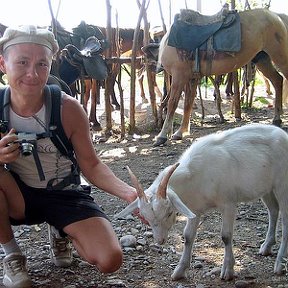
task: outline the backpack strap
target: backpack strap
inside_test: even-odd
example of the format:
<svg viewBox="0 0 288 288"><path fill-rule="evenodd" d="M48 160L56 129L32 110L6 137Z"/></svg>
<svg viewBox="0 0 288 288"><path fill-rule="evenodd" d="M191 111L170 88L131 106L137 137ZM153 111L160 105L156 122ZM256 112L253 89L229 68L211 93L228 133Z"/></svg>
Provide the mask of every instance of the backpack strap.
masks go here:
<svg viewBox="0 0 288 288"><path fill-rule="evenodd" d="M54 144L61 153L62 154L69 157L74 155L74 152L73 147L71 142L67 137L63 128L61 118L61 100L62 100L60 88L56 85L53 84L48 86L50 90L51 98L51 114L50 118L49 129L51 133L51 139Z"/></svg>
<svg viewBox="0 0 288 288"><path fill-rule="evenodd" d="M71 173L60 182L57 184L53 185L54 179L50 180L47 185L47 189L62 189L70 184L74 184L78 185L81 183L80 178L80 169L74 155L74 151L73 146L71 142L67 137L63 128L61 118L61 107L62 93L60 88L56 85L52 84L46 86L50 88L51 102L51 108L49 128L51 134L50 136L51 140L56 147L60 152L62 154L70 159L72 163L71 168Z"/></svg>
<svg viewBox="0 0 288 288"><path fill-rule="evenodd" d="M4 133L7 132L8 128L9 112L8 106L10 103L10 89L7 87L0 87L0 133Z"/></svg>

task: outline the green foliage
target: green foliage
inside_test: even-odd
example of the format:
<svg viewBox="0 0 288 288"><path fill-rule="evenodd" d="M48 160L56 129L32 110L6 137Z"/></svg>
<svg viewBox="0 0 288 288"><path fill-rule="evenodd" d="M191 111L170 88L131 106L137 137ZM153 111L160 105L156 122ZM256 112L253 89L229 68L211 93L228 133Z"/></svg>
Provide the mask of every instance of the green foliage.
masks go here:
<svg viewBox="0 0 288 288"><path fill-rule="evenodd" d="M255 97L254 103L255 102L259 101L260 103L264 105L268 105L269 103L269 102L266 98L262 97Z"/></svg>

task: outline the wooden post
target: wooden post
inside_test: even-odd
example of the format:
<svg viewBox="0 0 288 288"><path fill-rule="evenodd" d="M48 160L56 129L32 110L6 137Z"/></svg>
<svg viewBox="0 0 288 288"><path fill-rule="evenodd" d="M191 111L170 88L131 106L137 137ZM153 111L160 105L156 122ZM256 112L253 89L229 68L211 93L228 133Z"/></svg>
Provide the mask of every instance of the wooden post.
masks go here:
<svg viewBox="0 0 288 288"><path fill-rule="evenodd" d="M152 113L154 117L154 121L156 126L158 121L157 110L156 96L154 87L155 87L156 76L151 70L150 66L148 64L148 60L146 56L144 59L145 63L147 79L149 89L150 101L151 105ZM143 13L144 31L144 37L143 46L145 46L149 44L150 40L149 29L150 31L150 24L148 23L146 9ZM139 1L138 0L138 5L140 5ZM148 7L149 6L145 7L148 8Z"/></svg>
<svg viewBox="0 0 288 288"><path fill-rule="evenodd" d="M105 133L109 135L112 129L112 117L111 104L110 100L111 90L114 87L111 87L112 83L111 77L110 73L109 73L105 81L105 102L106 122ZM110 0L106 0L107 18L106 36L109 44L110 43L111 43L112 36L111 21L111 9ZM109 47L106 52L106 56L110 58L112 54L111 47Z"/></svg>
<svg viewBox="0 0 288 288"><path fill-rule="evenodd" d="M136 71L136 67L135 63L137 47L138 41L135 41L135 39L138 39L141 21L143 17L143 14L145 10L146 0L142 0L142 2L138 19L137 25L134 32L133 41L132 51L131 64L131 75L130 96L130 129L129 133L133 133L135 129L135 91Z"/></svg>
<svg viewBox="0 0 288 288"><path fill-rule="evenodd" d="M238 72L237 70L233 72L232 73L233 80L234 94L234 114L236 121L240 121L241 119L241 111L240 94L239 83L238 76ZM234 10L235 8L235 0L232 0L231 3L231 9Z"/></svg>

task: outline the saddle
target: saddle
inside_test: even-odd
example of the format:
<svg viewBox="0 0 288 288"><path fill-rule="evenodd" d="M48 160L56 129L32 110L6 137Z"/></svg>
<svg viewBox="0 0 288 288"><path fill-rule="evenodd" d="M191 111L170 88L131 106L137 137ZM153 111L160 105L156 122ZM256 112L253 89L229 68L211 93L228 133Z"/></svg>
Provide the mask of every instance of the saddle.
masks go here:
<svg viewBox="0 0 288 288"><path fill-rule="evenodd" d="M241 48L241 35L240 18L238 12L234 10L232 11L225 7L223 7L217 14L210 16L203 15L196 11L186 9L182 9L174 18L174 22L171 28L168 40L168 45L181 49L194 52L198 48L201 50L210 50L230 52L238 52Z"/></svg>
<svg viewBox="0 0 288 288"><path fill-rule="evenodd" d="M61 52L61 57L64 57L72 66L76 66L82 71L85 76L98 80L103 80L107 77L108 73L108 69L106 64L101 54L104 50L101 44L101 41L94 36L90 36L85 42L84 46L82 50L78 49L75 45L71 44L66 45L64 49Z"/></svg>
<svg viewBox="0 0 288 288"><path fill-rule="evenodd" d="M227 7L223 7L219 12L213 15L203 15L196 11L188 9L182 9L180 10L180 14L176 14L176 20L177 22L177 18L184 22L189 23L195 25L206 25L221 22L229 22L234 20L232 19L227 17L229 13L229 9Z"/></svg>

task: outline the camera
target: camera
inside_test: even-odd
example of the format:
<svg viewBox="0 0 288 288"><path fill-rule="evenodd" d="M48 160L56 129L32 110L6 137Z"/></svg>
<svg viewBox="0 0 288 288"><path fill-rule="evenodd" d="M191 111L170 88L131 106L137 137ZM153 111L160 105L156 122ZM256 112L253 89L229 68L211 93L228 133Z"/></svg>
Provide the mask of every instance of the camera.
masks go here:
<svg viewBox="0 0 288 288"><path fill-rule="evenodd" d="M0 133L6 133L8 130L8 121L6 120L0 120Z"/></svg>
<svg viewBox="0 0 288 288"><path fill-rule="evenodd" d="M20 143L20 150L22 155L25 156L31 156L29 155L33 154L33 149L34 149L36 144L37 136L35 133L19 133L15 135L19 138L13 142Z"/></svg>

